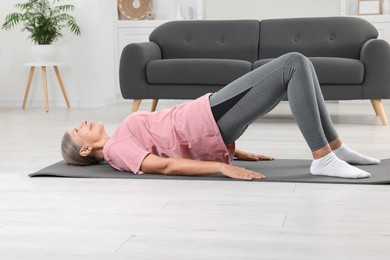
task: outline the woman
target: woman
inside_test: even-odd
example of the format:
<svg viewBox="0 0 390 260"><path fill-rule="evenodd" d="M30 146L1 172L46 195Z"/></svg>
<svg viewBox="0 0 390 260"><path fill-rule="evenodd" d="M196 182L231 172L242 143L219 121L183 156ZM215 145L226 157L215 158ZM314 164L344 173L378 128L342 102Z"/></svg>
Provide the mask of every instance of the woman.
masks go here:
<svg viewBox="0 0 390 260"><path fill-rule="evenodd" d="M319 83L312 64L307 58L298 53L289 53L278 58L234 81L214 94L207 94L195 100L167 109L152 113L144 112L136 112L126 118L111 137L107 135L101 122L90 124L86 121L77 128L72 129L65 133L62 143L62 153L65 160L71 164L82 165L95 164L105 160L113 167L119 170L139 173L155 173L171 175L202 175L220 172L228 177L247 180L266 178L262 174L231 165L233 156L246 160L273 160L270 157L243 152L235 149L234 143L252 122L272 110L287 94L292 113L304 137L312 152L313 160L310 170L310 174L349 178L368 178L371 174L349 164L380 164L379 160L355 152L342 143L327 112Z"/></svg>

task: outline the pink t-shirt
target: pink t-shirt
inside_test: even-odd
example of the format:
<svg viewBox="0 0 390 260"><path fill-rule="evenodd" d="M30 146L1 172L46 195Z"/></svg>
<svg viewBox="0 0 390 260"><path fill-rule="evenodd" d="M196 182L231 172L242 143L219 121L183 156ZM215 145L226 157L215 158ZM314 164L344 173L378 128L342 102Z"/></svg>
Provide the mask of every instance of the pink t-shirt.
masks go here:
<svg viewBox="0 0 390 260"><path fill-rule="evenodd" d="M208 161L216 161L231 164L234 152L234 144L229 145L225 145L211 111L209 100L210 93L195 100L181 104L169 109L166 109L151 113L149 112L136 112L129 115L120 125L103 148L105 160L113 167L121 171L126 171L138 174L143 173L139 170L145 157L150 153L162 157L172 157Z"/></svg>

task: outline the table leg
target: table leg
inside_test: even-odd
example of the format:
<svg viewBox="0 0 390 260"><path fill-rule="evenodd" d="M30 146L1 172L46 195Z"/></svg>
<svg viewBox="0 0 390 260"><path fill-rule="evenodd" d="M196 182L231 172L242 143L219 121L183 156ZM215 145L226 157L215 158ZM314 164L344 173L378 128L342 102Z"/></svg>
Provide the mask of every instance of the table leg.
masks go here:
<svg viewBox="0 0 390 260"><path fill-rule="evenodd" d="M60 74L58 67L59 66L54 66L54 69L59 83L65 100L68 108L70 108L70 106L66 91L61 77Z"/></svg>
<svg viewBox="0 0 390 260"><path fill-rule="evenodd" d="M28 96L29 92L33 77L35 69L35 68L33 65L30 69L30 72L27 85L26 88L23 102L22 109L25 109Z"/></svg>
<svg viewBox="0 0 390 260"><path fill-rule="evenodd" d="M48 98L47 81L46 70L46 66L42 66L42 71L43 85L44 89L45 105L45 109L47 113L49 110L48 102Z"/></svg>

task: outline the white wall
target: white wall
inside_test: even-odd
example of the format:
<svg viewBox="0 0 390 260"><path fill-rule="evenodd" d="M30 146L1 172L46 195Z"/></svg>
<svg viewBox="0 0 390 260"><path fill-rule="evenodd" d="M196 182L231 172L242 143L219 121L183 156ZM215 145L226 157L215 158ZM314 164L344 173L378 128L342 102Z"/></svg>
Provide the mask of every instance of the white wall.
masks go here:
<svg viewBox="0 0 390 260"><path fill-rule="evenodd" d="M290 17L303 17L326 16L339 16L340 0L205 0L205 17L208 19L242 19L246 18L253 19L283 18Z"/></svg>
<svg viewBox="0 0 390 260"><path fill-rule="evenodd" d="M112 4L114 0L68 0L77 7L74 15L82 30L82 35L77 37L66 30L66 36L57 42L59 50L59 59L67 62L68 66L60 68L65 86L72 106L103 106L117 100L117 92L115 88L115 78L114 65ZM339 12L339 0L204 0L204 10L206 19L235 19L250 18L261 19L277 17L318 16L337 16ZM9 31L0 30L0 106L21 106L28 76L28 69L21 64L30 60L30 49L31 43L26 40L27 33L20 33L20 27ZM44 106L41 75L39 69L35 75L29 98L28 106ZM66 106L53 72L50 68L48 74L50 106ZM9 0L0 2L0 23L2 24L7 14L16 11L14 4L25 0Z"/></svg>
<svg viewBox="0 0 390 260"><path fill-rule="evenodd" d="M82 30L82 35L77 37L66 30L65 37L59 40L56 44L59 50L58 60L66 61L67 66L60 68L65 87L67 90L71 106L101 106L115 99L116 90L113 83L115 79L113 64L113 44L111 0L87 0L79 1L73 0L68 2L76 5L76 10L73 14ZM30 48L31 44L27 39L27 33L20 33L21 26L9 31L0 30L0 106L20 106L23 98L28 75L28 68L22 66L22 63L31 60ZM49 106L66 106L52 68L48 68L49 100ZM43 105L43 95L41 74L39 69L35 73L27 105ZM9 12L17 11L13 6L21 0L0 1L0 19L1 25Z"/></svg>

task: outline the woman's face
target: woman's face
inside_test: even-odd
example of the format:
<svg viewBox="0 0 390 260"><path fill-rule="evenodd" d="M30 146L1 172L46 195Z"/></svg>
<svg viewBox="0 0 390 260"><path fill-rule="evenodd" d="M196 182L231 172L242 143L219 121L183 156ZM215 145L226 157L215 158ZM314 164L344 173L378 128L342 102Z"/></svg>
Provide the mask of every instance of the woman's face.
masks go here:
<svg viewBox="0 0 390 260"><path fill-rule="evenodd" d="M83 121L80 126L69 130L68 132L69 134L75 142L76 143L81 146L89 146L94 147L102 145L105 145L101 143L104 142L108 139L108 135L106 134L104 126L102 122L98 122L90 123L87 121Z"/></svg>

